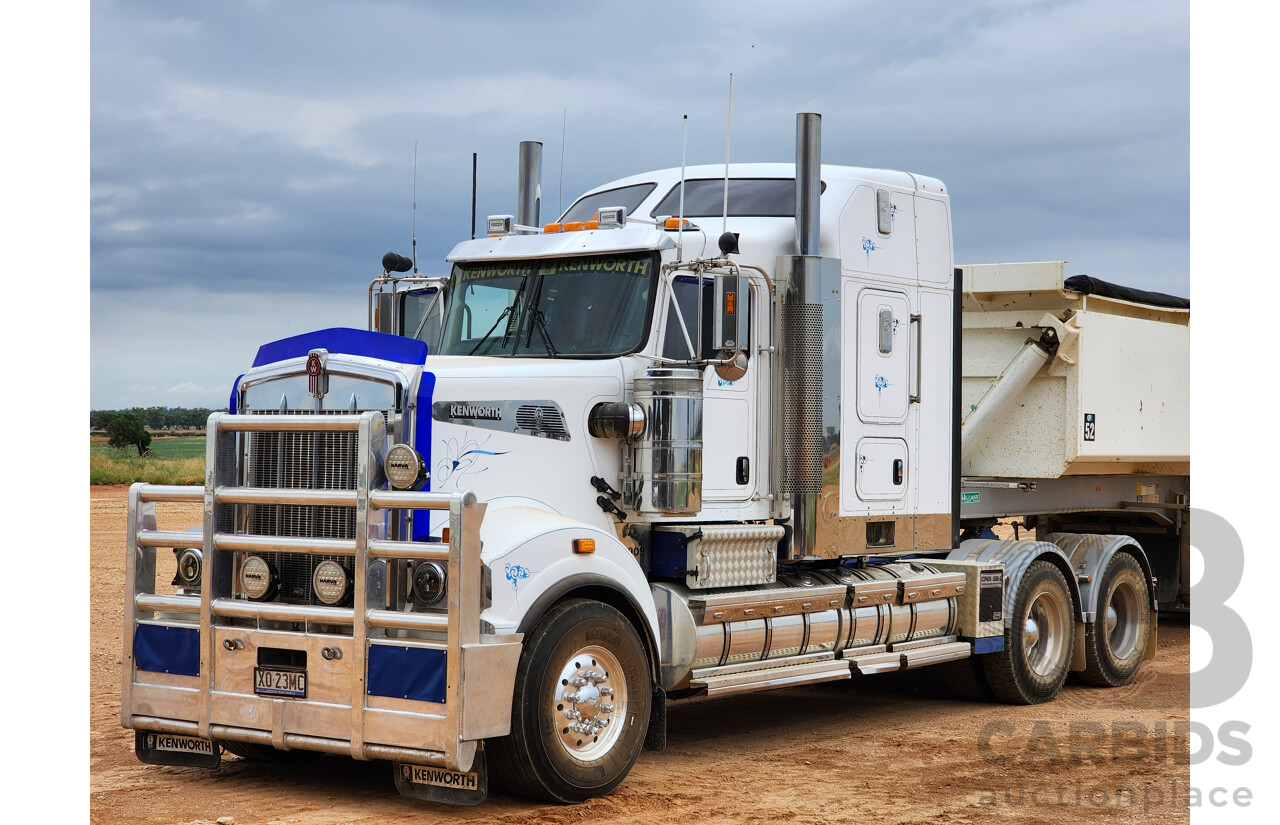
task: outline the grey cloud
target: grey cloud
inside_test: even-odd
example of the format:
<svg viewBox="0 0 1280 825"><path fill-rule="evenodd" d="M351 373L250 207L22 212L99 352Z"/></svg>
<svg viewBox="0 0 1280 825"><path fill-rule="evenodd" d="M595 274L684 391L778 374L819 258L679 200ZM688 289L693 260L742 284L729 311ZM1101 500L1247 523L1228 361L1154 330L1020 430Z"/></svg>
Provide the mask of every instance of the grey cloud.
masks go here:
<svg viewBox="0 0 1280 825"><path fill-rule="evenodd" d="M318 326L295 306L363 326L364 288L384 250L409 251L413 142L418 141L417 231L422 269L444 271L443 255L470 232L471 152L479 153L478 215L513 211L517 141L544 141L544 217L588 187L649 168L679 165L682 114L689 114L689 161L723 162L728 72L734 72L733 158L742 161L791 159L795 111L822 111L827 162L902 168L942 178L953 197L956 258L965 261L1067 258L1069 270L1185 295L1189 288L1189 14L1186 7L1160 2L711 3L586 6L561 15L536 4L510 4L497 16L484 4L406 2L302 2L187 5L105 2L92 4L91 176L92 404L105 407L114 387L155 387L118 403L169 403L166 388L225 384L246 365L244 353L204 330L233 329L255 346L294 324ZM131 316L163 317L177 291L188 297L186 326L162 328L202 344L183 358ZM566 109L568 126L560 191L561 127Z"/></svg>

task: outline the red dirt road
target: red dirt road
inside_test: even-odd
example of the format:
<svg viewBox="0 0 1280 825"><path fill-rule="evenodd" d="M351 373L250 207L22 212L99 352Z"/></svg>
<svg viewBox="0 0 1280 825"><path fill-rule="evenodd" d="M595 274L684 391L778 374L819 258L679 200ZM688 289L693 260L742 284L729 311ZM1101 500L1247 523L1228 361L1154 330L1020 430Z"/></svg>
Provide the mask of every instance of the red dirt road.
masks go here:
<svg viewBox="0 0 1280 825"><path fill-rule="evenodd" d="M663 753L644 752L623 786L607 797L571 807L531 802L494 789L485 805L469 809L441 808L398 796L388 765L327 757L296 765L262 765L227 755L217 772L143 765L133 755L133 734L119 724L126 487L91 487L91 821L98 823L212 823L230 816L236 824L281 823L298 824L477 822L524 823L776 823L780 822L981 823L1188 822L1189 628L1177 619L1160 623L1158 655L1129 687L1107 690L1070 684L1055 703L1024 708L951 699L929 669L910 674L669 705L669 745ZM162 509L160 529L181 529L200 520L198 506Z"/></svg>

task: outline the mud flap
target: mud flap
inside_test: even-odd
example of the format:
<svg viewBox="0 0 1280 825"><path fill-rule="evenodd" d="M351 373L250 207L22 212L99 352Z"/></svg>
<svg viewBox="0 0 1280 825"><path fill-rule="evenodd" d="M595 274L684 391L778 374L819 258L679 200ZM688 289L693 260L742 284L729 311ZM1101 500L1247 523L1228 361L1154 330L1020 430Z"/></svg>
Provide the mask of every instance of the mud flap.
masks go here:
<svg viewBox="0 0 1280 825"><path fill-rule="evenodd" d="M666 692L660 687L654 689L652 698L650 719L644 744L644 749L659 752L665 750L667 743L667 717Z"/></svg>
<svg viewBox="0 0 1280 825"><path fill-rule="evenodd" d="M487 799L488 786L487 765L483 745L477 750L470 772L460 772L441 768L404 763L393 763L393 775L397 791L407 797L442 804L471 807L479 805Z"/></svg>
<svg viewBox="0 0 1280 825"><path fill-rule="evenodd" d="M148 764L215 769L220 766L222 748L218 743L196 737L135 730L135 753L141 762Z"/></svg>

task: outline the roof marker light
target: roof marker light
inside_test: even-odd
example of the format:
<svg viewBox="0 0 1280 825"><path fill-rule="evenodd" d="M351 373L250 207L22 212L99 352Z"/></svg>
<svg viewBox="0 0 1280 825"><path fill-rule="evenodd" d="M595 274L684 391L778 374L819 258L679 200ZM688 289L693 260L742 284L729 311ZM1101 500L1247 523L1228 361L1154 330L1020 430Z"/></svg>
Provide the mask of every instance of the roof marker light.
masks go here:
<svg viewBox="0 0 1280 825"><path fill-rule="evenodd" d="M563 224L563 231L567 232L578 231L582 231L585 226L585 222L567 222Z"/></svg>
<svg viewBox="0 0 1280 825"><path fill-rule="evenodd" d="M591 220L584 223L584 230L595 230L600 228L599 222L596 220Z"/></svg>
<svg viewBox="0 0 1280 825"><path fill-rule="evenodd" d="M559 223L549 223L544 226L543 232L548 234L555 233L559 233L563 231L563 226Z"/></svg>

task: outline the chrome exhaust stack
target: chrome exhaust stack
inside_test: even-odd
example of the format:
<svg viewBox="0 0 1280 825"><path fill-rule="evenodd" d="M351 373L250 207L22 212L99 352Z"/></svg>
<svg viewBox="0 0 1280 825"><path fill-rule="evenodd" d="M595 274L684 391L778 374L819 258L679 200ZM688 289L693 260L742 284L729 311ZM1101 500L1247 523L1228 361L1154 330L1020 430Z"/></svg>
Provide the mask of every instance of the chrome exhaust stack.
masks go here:
<svg viewBox="0 0 1280 825"><path fill-rule="evenodd" d="M821 183L820 176L821 154L821 115L813 113L798 113L796 117L796 254L802 256L819 256L820 228L820 203Z"/></svg>
<svg viewBox="0 0 1280 825"><path fill-rule="evenodd" d="M517 226L540 227L541 175L543 146L541 142L533 141L520 141L519 148L518 196L516 219Z"/></svg>
<svg viewBox="0 0 1280 825"><path fill-rule="evenodd" d="M790 540L782 555L795 559L810 556L832 557L840 555L839 546L819 547L818 504L824 492L824 473L835 480L832 485L838 495L839 474L840 346L840 260L820 256L821 115L801 112L796 117L796 255L779 257L776 263L779 303L780 380L774 383L782 393L775 403L775 420L780 420L782 429L775 441L779 452L778 499L790 495ZM834 523L839 514L833 511L825 516Z"/></svg>

